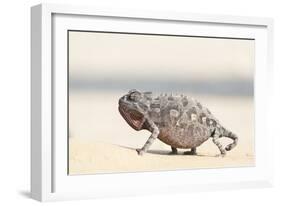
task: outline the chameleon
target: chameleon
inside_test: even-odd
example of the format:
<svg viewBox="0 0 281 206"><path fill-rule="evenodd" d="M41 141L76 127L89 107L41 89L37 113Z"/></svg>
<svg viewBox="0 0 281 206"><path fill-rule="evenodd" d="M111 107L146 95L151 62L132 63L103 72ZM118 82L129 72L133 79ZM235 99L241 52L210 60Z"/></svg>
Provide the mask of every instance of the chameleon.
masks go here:
<svg viewBox="0 0 281 206"><path fill-rule="evenodd" d="M215 156L225 156L227 151L232 150L237 145L238 139L237 135L232 132L221 125L220 123L210 111L209 109L204 106L194 98L183 95L162 94L153 96L152 92L141 92L135 89L133 89L120 98L118 104L119 104L118 109L121 115L131 128L137 131L143 130L147 130L152 133L141 149L135 149L139 155L143 155L157 138L171 147L171 154L177 154L179 149L189 149L183 154L196 155L197 153L195 149L210 138L212 138L213 143L217 146L220 152L221 153ZM225 147L223 147L219 140L222 137L226 137L232 139L232 142Z"/></svg>

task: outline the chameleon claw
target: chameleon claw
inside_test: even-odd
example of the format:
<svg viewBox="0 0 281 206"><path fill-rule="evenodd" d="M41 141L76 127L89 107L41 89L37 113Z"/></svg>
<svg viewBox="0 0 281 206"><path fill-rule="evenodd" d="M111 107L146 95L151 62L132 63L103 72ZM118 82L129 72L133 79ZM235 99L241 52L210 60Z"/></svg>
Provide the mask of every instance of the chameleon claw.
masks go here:
<svg viewBox="0 0 281 206"><path fill-rule="evenodd" d="M138 154L138 155L142 156L144 153L145 152L141 149L136 149L136 150Z"/></svg>
<svg viewBox="0 0 281 206"><path fill-rule="evenodd" d="M218 154L214 156L216 157L223 157L221 158L225 157L226 153L222 153L224 154Z"/></svg>
<svg viewBox="0 0 281 206"><path fill-rule="evenodd" d="M178 153L176 152L172 151L167 154L171 155L176 155Z"/></svg>

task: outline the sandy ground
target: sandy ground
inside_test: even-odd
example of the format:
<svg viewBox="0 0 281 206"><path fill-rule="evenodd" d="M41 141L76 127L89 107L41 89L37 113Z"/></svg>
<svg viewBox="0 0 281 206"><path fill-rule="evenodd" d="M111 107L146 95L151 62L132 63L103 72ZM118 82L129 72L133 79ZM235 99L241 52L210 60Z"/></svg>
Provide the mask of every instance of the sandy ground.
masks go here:
<svg viewBox="0 0 281 206"><path fill-rule="evenodd" d="M70 110L69 117L70 130L69 153L69 175L102 173L123 172L152 171L184 169L209 168L252 166L255 164L254 149L254 114L253 99L249 97L231 97L209 96L201 96L191 95L199 100L211 110L225 127L236 133L239 137L238 145L223 158L215 156L220 153L216 146L209 140L197 148L198 156L190 156L181 154L184 150L179 150L180 154L176 155L170 155L171 148L159 140L155 141L148 152L143 156L138 156L135 149L142 147L145 142L149 137L150 133L146 131L137 132L130 128L118 113L116 99L118 100L120 93L75 93L70 95ZM231 142L228 138L223 138L219 140L225 145Z"/></svg>
<svg viewBox="0 0 281 206"><path fill-rule="evenodd" d="M229 154L224 157L217 157L213 154L201 152L195 156L185 155L181 152L176 155L171 155L168 150L151 150L142 156L137 155L135 149L127 147L98 142L89 140L87 141L76 138L70 140L70 151L71 149L69 166L70 166L69 174L73 175L78 174L108 173L115 172L124 172L147 171L173 170L180 169L214 168L250 166L254 166L254 158L251 154L245 155L233 155Z"/></svg>

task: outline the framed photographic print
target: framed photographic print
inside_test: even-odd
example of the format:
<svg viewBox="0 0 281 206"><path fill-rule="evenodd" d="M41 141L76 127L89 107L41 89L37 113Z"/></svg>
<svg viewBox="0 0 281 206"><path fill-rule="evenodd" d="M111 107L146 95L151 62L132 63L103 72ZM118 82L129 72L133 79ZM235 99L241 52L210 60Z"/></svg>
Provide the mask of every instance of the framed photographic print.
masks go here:
<svg viewBox="0 0 281 206"><path fill-rule="evenodd" d="M85 7L45 4L32 7L31 11L32 65L32 110L31 193L33 198L42 201L117 196L124 195L219 189L272 186L272 137L269 132L268 123L269 115L267 111L270 98L270 83L272 64L272 20L267 18L185 14L181 13L109 10Z"/></svg>

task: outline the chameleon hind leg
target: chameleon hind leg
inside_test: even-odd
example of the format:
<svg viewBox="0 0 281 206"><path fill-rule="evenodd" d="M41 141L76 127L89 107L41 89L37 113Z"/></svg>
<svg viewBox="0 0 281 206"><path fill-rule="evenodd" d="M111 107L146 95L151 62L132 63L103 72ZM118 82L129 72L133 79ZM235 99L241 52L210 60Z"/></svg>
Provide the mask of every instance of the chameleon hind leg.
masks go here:
<svg viewBox="0 0 281 206"><path fill-rule="evenodd" d="M221 135L217 129L214 131L213 139L213 143L217 146L220 151L221 154L217 156L222 156L222 157L226 155L226 151L222 145L219 141L218 139L219 139Z"/></svg>
<svg viewBox="0 0 281 206"><path fill-rule="evenodd" d="M190 151L185 151L184 154L187 155L196 155L197 154L196 149L196 147L193 148L192 147Z"/></svg>

